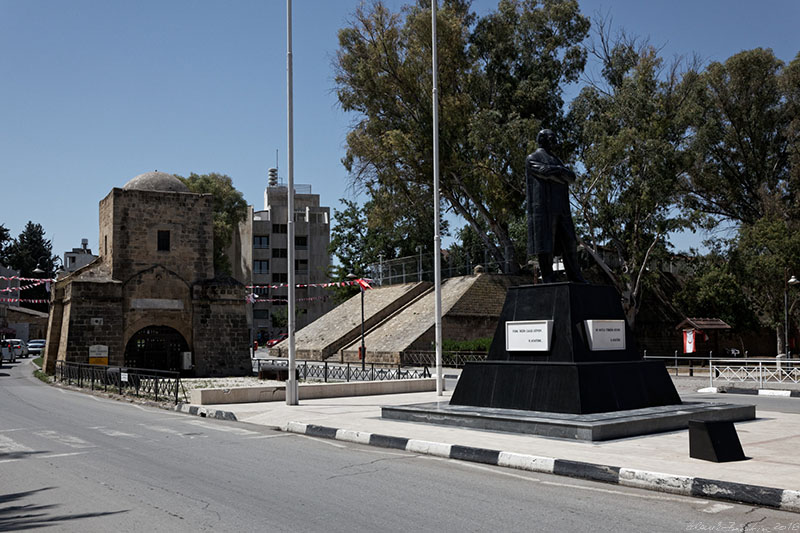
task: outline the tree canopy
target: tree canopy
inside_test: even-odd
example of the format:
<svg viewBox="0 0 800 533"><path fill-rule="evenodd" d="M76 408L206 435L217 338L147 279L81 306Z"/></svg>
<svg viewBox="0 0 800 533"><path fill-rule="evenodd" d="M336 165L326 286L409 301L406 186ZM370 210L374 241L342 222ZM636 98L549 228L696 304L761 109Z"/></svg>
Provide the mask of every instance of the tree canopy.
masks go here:
<svg viewBox="0 0 800 533"><path fill-rule="evenodd" d="M5 246L3 252L5 265L19 272L20 277L29 278L55 278L55 262L56 258L52 253L52 245L50 240L45 238L45 233L43 228L40 224L29 221L18 237ZM44 285L39 285L21 292L21 298L26 300L35 299L48 300L49 296ZM47 311L48 305L25 302L21 302L22 306L41 311ZM33 272L38 266L44 272L40 274Z"/></svg>
<svg viewBox="0 0 800 533"><path fill-rule="evenodd" d="M238 228L238 224L247 217L247 204L243 197L242 193L233 186L232 179L227 175L215 173L198 175L192 172L187 178L176 176L187 185L191 192L212 194L213 199L213 207L214 249L213 254L215 275L231 275L231 264L226 252L231 245L234 232Z"/></svg>
<svg viewBox="0 0 800 533"><path fill-rule="evenodd" d="M585 63L585 53L580 44L588 31L589 21L579 13L577 1L500 0L497 11L480 18L471 12L469 1L446 0L437 14L439 67L440 163L440 187L444 206L466 219L494 258L515 272L524 262L509 235L509 224L522 213L524 196L524 158L533 148L532 140L543 123L557 130L563 126L563 84L576 81ZM429 1L406 7L402 13L392 13L381 1L357 9L347 27L339 31L339 50L334 64L337 94L343 109L359 117L347 137L347 152L343 161L353 183L374 200L368 218L377 227L388 229L401 213L419 218L431 202L432 169L431 22Z"/></svg>
<svg viewBox="0 0 800 533"><path fill-rule="evenodd" d="M576 199L578 228L586 248L621 294L629 321L633 323L640 307L645 286L653 283L659 271L648 267L667 254L669 233L691 227L691 219L679 212L681 180L689 166L690 158L685 142L693 110L696 74L693 69L681 70L681 62L675 62L667 68L653 47L623 36L612 42L601 26L599 36L600 44L592 49L604 66L602 82L587 86L572 103L570 117L574 125L579 159L585 170L572 192Z"/></svg>

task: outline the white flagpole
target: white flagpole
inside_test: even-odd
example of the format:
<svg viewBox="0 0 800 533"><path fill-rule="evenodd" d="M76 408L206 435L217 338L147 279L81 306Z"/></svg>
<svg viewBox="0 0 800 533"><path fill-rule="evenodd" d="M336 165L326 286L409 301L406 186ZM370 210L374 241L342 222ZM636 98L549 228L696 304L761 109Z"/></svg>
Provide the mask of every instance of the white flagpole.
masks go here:
<svg viewBox="0 0 800 533"><path fill-rule="evenodd" d="M433 178L434 200L434 267L435 289L435 340L436 362L436 388L438 397L443 395L442 342L442 314L441 291L441 257L439 169L438 104L438 71L437 44L437 6L438 0L432 0L432 76L433 124Z"/></svg>
<svg viewBox="0 0 800 533"><path fill-rule="evenodd" d="M298 405L298 395L296 375L295 344L295 278L294 259L295 253L294 230L294 192L293 159L293 94L292 51L292 0L287 0L287 111L288 159L287 212L287 229L288 311L288 345L289 355L285 397L286 405Z"/></svg>

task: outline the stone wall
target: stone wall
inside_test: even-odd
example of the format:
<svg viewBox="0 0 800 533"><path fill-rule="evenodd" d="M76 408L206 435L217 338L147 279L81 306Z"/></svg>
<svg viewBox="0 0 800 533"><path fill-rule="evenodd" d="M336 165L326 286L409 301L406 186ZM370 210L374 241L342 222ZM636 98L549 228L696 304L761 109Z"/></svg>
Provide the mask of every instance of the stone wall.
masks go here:
<svg viewBox="0 0 800 533"><path fill-rule="evenodd" d="M120 282L96 282L74 281L66 285L63 304L64 308L58 359L81 363L89 363L89 347L93 345L103 345L108 346L109 365L124 365L124 347L120 333L123 328L122 297L122 287Z"/></svg>
<svg viewBox="0 0 800 533"><path fill-rule="evenodd" d="M154 325L171 327L180 333L186 341L191 352L192 348L192 297L189 285L174 273L160 265L156 265L134 276L125 282L122 289L124 315L123 346L127 346L128 341L141 329Z"/></svg>
<svg viewBox="0 0 800 533"><path fill-rule="evenodd" d="M231 278L225 278L198 283L193 286L193 306L194 356L195 374L203 376L226 376L249 375L252 371L249 352L249 332L245 299L245 286Z"/></svg>
<svg viewBox="0 0 800 533"><path fill-rule="evenodd" d="M110 260L112 278L119 280L125 280L154 265L162 265L189 283L213 277L213 223L211 195L187 193L115 189L101 203L101 254L105 251L104 237L110 234L108 255ZM170 231L170 251L158 251L157 246L158 231ZM108 221L109 211L112 217Z"/></svg>

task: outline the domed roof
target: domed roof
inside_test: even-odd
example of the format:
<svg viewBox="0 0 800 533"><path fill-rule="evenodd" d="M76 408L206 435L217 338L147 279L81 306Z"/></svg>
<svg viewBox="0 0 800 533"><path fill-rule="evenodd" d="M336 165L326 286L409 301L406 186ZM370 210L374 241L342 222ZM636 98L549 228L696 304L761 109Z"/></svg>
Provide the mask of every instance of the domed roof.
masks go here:
<svg viewBox="0 0 800 533"><path fill-rule="evenodd" d="M190 192L186 185L174 175L162 172L155 171L141 174L133 178L123 186L123 189L130 190L140 190L189 193Z"/></svg>

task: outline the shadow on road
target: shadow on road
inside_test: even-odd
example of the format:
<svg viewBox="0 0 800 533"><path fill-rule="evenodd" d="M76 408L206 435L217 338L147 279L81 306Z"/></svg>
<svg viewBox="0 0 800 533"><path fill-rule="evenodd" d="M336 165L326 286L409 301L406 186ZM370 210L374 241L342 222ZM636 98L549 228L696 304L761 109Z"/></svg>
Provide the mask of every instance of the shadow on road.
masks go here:
<svg viewBox="0 0 800 533"><path fill-rule="evenodd" d="M40 505L32 504L26 504L25 500L39 493L53 489L56 487L45 487L37 490L14 493L0 494L0 531L17 531L54 526L77 520L125 513L129 511L94 512L90 513L65 514L61 515L51 513L59 506L55 504Z"/></svg>

